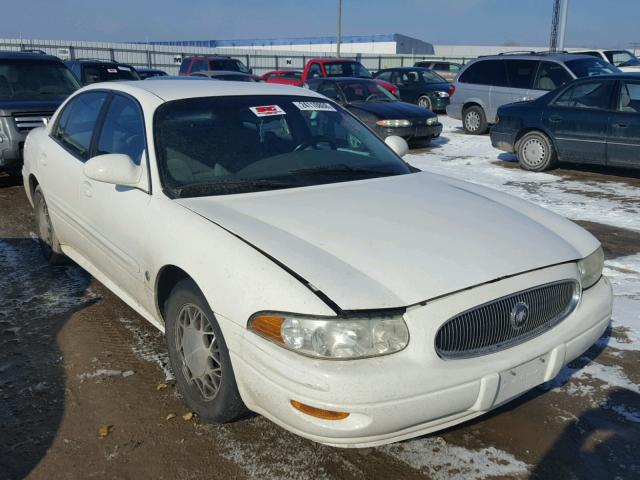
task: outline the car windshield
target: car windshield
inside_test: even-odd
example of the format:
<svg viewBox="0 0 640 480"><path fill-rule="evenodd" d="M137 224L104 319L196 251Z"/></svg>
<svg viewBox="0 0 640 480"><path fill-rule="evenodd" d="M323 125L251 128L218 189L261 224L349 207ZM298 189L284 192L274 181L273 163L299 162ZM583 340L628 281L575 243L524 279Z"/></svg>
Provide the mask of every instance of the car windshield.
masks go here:
<svg viewBox="0 0 640 480"><path fill-rule="evenodd" d="M609 63L597 58L585 58L581 59L571 60L565 62L567 67L579 78L618 73L620 73L620 70Z"/></svg>
<svg viewBox="0 0 640 480"><path fill-rule="evenodd" d="M72 93L81 86L68 68L62 62L25 59L0 60L0 98L5 99L34 98L34 96L53 97L65 97Z"/></svg>
<svg viewBox="0 0 640 480"><path fill-rule="evenodd" d="M337 82L348 103L387 101L397 101L397 98L377 83L373 81L341 81Z"/></svg>
<svg viewBox="0 0 640 480"><path fill-rule="evenodd" d="M414 73L415 75L416 81L429 84L438 83L446 83L447 81L442 77L433 71L431 70L416 70L408 73L408 77L411 78Z"/></svg>
<svg viewBox="0 0 640 480"><path fill-rule="evenodd" d="M608 59L610 63L617 67L622 66L640 65L640 60L634 55L632 53L625 50L619 51L608 51L604 53Z"/></svg>
<svg viewBox="0 0 640 480"><path fill-rule="evenodd" d="M112 64L86 64L83 69L84 81L87 84L99 82L125 80L138 80L140 79L137 73L132 67L124 65Z"/></svg>
<svg viewBox="0 0 640 480"><path fill-rule="evenodd" d="M210 66L210 70L217 70L236 71L244 73L249 73L249 69L241 62L235 59L209 59Z"/></svg>
<svg viewBox="0 0 640 480"><path fill-rule="evenodd" d="M352 62L329 62L324 64L325 70L328 77L349 77L368 78L372 78L371 74L361 63L354 61Z"/></svg>
<svg viewBox="0 0 640 480"><path fill-rule="evenodd" d="M157 110L154 121L154 132L159 169L166 192L173 197L186 197L219 195L315 185L411 173L411 169L378 138L351 115L339 107L315 97L291 96L260 96L252 95L184 99L166 103Z"/></svg>

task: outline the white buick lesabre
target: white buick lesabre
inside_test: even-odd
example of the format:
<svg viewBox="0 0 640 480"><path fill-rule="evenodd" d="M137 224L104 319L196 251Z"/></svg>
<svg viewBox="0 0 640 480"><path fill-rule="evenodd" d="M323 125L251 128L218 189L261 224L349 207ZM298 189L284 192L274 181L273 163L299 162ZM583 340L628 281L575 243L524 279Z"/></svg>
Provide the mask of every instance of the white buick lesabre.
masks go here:
<svg viewBox="0 0 640 480"><path fill-rule="evenodd" d="M383 142L346 111L315 92L287 86L229 82L171 80L96 84L71 95L47 126L32 131L25 144L24 185L36 212L37 230L44 255L54 263L70 258L92 274L152 324L165 332L171 365L186 403L205 421L228 422L251 410L302 436L331 445L353 447L379 445L427 433L471 419L554 377L564 365L585 351L606 329L611 315L612 295L609 282L602 276L603 254L598 240L572 222L516 198L480 186L418 171L401 160L407 145L395 136Z"/></svg>

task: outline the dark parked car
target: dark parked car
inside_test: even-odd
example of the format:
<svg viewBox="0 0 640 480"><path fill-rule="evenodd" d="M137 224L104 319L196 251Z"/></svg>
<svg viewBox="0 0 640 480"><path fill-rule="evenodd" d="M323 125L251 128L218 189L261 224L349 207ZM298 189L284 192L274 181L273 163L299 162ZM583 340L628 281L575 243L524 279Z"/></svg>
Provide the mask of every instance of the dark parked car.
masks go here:
<svg viewBox="0 0 640 480"><path fill-rule="evenodd" d="M231 81L252 82L256 81L253 75L242 73L235 71L225 71L200 71L196 73L193 73L189 76L194 77L204 77L215 80Z"/></svg>
<svg viewBox="0 0 640 480"><path fill-rule="evenodd" d="M617 74L575 80L533 101L514 103L500 107L490 134L493 146L509 152L516 152L521 168L533 171L543 171L556 167L558 162L585 163L635 168L640 168L640 76L633 74Z"/></svg>
<svg viewBox="0 0 640 480"><path fill-rule="evenodd" d="M136 71L141 80L144 80L148 78L162 76L169 76L165 71L158 69L142 67L137 67Z"/></svg>
<svg viewBox="0 0 640 480"><path fill-rule="evenodd" d="M322 94L343 106L357 117L383 139L392 135L400 136L410 142L425 144L429 143L432 139L440 135L442 128L437 116L429 110L399 100L374 80L344 77L346 78L321 78L306 80L309 88Z"/></svg>
<svg viewBox="0 0 640 480"><path fill-rule="evenodd" d="M141 80L136 71L132 66L113 61L97 59L78 59L65 62L69 69L73 72L83 85L86 85L99 82L129 80Z"/></svg>
<svg viewBox="0 0 640 480"><path fill-rule="evenodd" d="M24 142L29 131L34 128L45 125L54 112L67 96L81 87L75 77L59 58L45 54L35 53L0 52L0 170L13 174L18 174L22 165L22 153Z"/></svg>
<svg viewBox="0 0 640 480"><path fill-rule="evenodd" d="M197 72L212 71L236 72L251 75L255 81L262 81L261 77L252 74L252 69L247 67L244 63L237 59L223 55L203 55L199 56L192 56L186 57L182 60L179 71L179 76L188 76Z"/></svg>
<svg viewBox="0 0 640 480"><path fill-rule="evenodd" d="M414 103L421 107L431 110L444 110L449 103L449 98L453 93L454 89L453 85L449 83L435 72L426 68L418 67L404 67L400 68L382 69L375 74L375 78L390 82L398 87L400 99L406 102Z"/></svg>

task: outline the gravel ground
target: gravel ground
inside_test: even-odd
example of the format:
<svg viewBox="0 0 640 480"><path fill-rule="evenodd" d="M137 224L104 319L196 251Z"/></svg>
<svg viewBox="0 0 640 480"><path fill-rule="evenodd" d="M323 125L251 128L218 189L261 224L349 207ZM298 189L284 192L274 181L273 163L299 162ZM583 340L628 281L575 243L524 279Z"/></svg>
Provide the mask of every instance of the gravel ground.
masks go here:
<svg viewBox="0 0 640 480"><path fill-rule="evenodd" d="M407 160L421 168L491 186L545 206L580 223L602 241L606 254L606 273L614 284L615 300L612 327L588 352L564 369L557 378L484 417L437 434L379 448L343 450L318 445L294 436L258 416L223 426L202 425L188 413L171 382L162 336L116 297L77 266L50 267L43 262L33 238L33 214L20 185L6 177L0 177L0 478L66 479L93 478L183 478L378 479L401 478L463 479L506 478L640 478L640 247L640 175L603 168L562 168L551 173L533 174L519 170L512 156L493 150L487 137L462 136L457 123L445 117L443 135L431 148L413 151Z"/></svg>

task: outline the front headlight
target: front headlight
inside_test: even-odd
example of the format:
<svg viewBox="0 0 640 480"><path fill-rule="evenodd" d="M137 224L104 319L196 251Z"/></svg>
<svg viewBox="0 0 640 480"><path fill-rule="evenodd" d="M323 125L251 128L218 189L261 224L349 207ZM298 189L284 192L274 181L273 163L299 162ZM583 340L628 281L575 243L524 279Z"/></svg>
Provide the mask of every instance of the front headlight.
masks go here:
<svg viewBox="0 0 640 480"><path fill-rule="evenodd" d="M602 275L604 264L604 254L601 245L596 251L581 260L577 261L580 278L580 282L584 290L594 285L599 280Z"/></svg>
<svg viewBox="0 0 640 480"><path fill-rule="evenodd" d="M373 315L369 316L363 315L343 317L321 317L273 312L261 312L252 316L249 321L249 329L281 346L304 355L327 359L353 359L384 355L400 351L408 345L409 332L400 312Z"/></svg>
<svg viewBox="0 0 640 480"><path fill-rule="evenodd" d="M426 122L427 125L434 125L438 123L438 118L437 116L433 116L435 117L428 118Z"/></svg>
<svg viewBox="0 0 640 480"><path fill-rule="evenodd" d="M441 91L437 91L437 95L440 97L444 98L449 97L449 94L447 92Z"/></svg>
<svg viewBox="0 0 640 480"><path fill-rule="evenodd" d="M410 120L402 119L388 119L384 120L380 120L376 122L377 125L385 127L407 127L411 126L411 122Z"/></svg>

